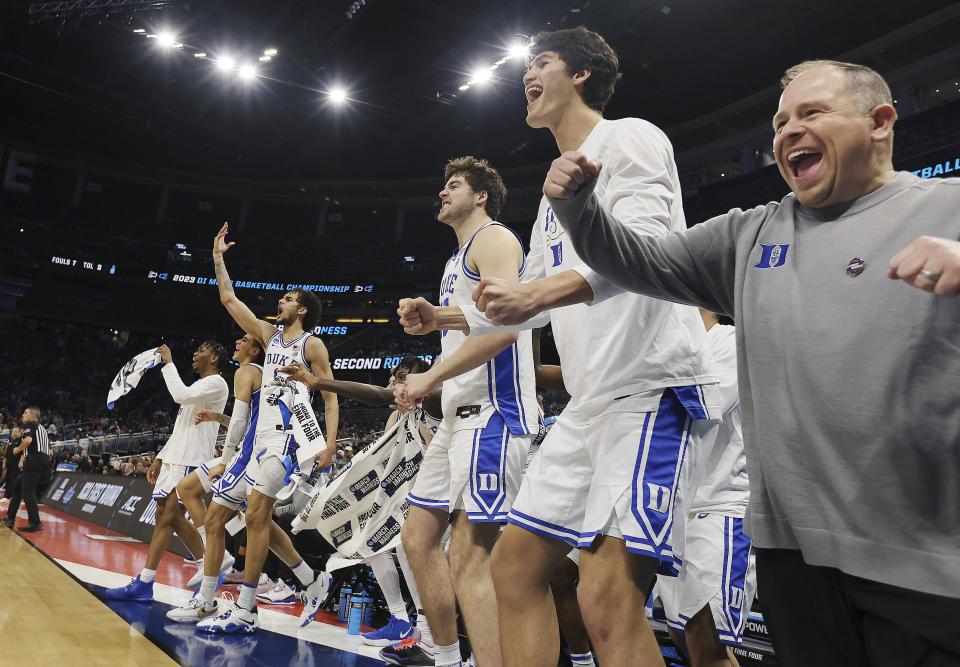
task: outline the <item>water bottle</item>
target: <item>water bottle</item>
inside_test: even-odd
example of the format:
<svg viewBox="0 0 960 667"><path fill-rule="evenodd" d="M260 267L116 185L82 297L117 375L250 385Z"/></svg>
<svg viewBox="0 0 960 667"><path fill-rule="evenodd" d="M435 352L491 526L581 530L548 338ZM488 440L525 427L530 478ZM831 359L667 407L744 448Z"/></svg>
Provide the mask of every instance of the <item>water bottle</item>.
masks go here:
<svg viewBox="0 0 960 667"><path fill-rule="evenodd" d="M338 617L338 622L346 623L348 618L352 592L351 586L349 582L345 582L341 587L339 596Z"/></svg>
<svg viewBox="0 0 960 667"><path fill-rule="evenodd" d="M367 626L370 626L372 618L374 604L373 603L373 598L369 588L365 589L361 589L360 596L361 594L362 612L362 623Z"/></svg>
<svg viewBox="0 0 960 667"><path fill-rule="evenodd" d="M348 626L347 631L349 635L359 635L364 608L363 599L360 594L353 594L350 599L349 611L347 620Z"/></svg>

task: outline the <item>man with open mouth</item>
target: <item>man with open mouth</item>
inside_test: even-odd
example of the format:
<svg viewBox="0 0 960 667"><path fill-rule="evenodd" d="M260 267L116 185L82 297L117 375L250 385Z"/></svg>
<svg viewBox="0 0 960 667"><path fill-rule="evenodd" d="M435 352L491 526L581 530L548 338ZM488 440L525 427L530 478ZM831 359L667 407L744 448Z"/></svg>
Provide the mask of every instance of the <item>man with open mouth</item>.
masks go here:
<svg viewBox="0 0 960 667"><path fill-rule="evenodd" d="M960 408L957 324L960 320L960 179L924 179L892 168L892 144L896 114L888 84L870 67L833 61L809 61L788 69L773 122L775 159L792 192L781 200L746 211L736 209L686 230L658 238L640 234L599 205L595 191L598 176L609 168L580 153L565 154L552 165L543 188L557 217L583 261L612 282L647 295L699 306L735 317L744 437L751 491L746 530L755 545L759 590L778 659L785 665L868 665L956 664L960 656L956 619L960 616ZM564 294L541 284L535 295L511 289L485 300L498 321L522 320ZM592 289L574 284L568 292Z"/></svg>

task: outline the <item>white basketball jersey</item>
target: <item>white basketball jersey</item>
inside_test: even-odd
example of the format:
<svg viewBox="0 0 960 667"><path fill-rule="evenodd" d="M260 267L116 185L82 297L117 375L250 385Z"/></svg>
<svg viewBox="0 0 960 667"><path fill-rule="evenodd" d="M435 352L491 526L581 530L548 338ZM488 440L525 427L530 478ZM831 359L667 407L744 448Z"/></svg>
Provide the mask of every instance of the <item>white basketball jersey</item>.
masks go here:
<svg viewBox="0 0 960 667"><path fill-rule="evenodd" d="M270 393L267 387L272 384L279 369L296 362L309 366L306 360L305 348L311 334L305 332L295 339L288 343L284 342L282 332L278 331L270 338L265 349L265 357L263 367L262 385L264 389L260 394L260 405L256 432L258 438L262 435L268 435L282 433L284 424L279 405L272 405L266 400Z"/></svg>
<svg viewBox="0 0 960 667"><path fill-rule="evenodd" d="M569 406L581 408L596 404L600 410L619 397L647 392L651 404L643 409L656 409L663 387L714 383L705 349L705 333L700 316L695 308L623 291L595 305L575 304L549 311L565 385L572 398ZM578 150L592 159L600 159L604 165L593 191L602 207L614 216L655 236L685 229L679 184L673 164L672 150L664 134L650 124L636 119L600 120ZM547 198L543 196L531 237L527 280L549 277L583 265L551 208ZM666 200L669 216L656 207Z"/></svg>
<svg viewBox="0 0 960 667"><path fill-rule="evenodd" d="M538 412L532 356L531 331L520 331L518 341L487 362L458 376L444 381L442 393L443 418L453 424L454 431L470 428L479 428L485 425L492 411L498 412L513 435L536 434L538 429ZM479 230L446 263L440 291L440 305L460 306L473 304L472 293L480 282L481 276L468 265L467 254ZM451 330L441 331L441 349L444 358L449 358L468 338L463 332ZM480 229L501 223L491 222ZM519 272L522 280L525 262Z"/></svg>

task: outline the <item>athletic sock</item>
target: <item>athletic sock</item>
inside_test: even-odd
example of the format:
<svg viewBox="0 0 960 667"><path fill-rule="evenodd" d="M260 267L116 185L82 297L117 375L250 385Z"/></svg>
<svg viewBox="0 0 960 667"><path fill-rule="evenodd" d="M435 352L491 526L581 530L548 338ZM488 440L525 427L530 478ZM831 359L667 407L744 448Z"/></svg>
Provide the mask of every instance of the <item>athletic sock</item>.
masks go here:
<svg viewBox="0 0 960 667"><path fill-rule="evenodd" d="M299 581L305 586L310 585L316 579L316 575L312 569L302 560L298 563L290 568Z"/></svg>
<svg viewBox="0 0 960 667"><path fill-rule="evenodd" d="M206 607L208 608L213 606L218 576L210 576L204 575L201 584L199 591L199 595L204 602Z"/></svg>
<svg viewBox="0 0 960 667"><path fill-rule="evenodd" d="M581 654L571 653L569 655L573 667L596 667L592 652L589 652Z"/></svg>
<svg viewBox="0 0 960 667"><path fill-rule="evenodd" d="M254 608L256 603L256 596L257 586L248 584L244 582L241 587L236 605L251 612Z"/></svg>
<svg viewBox="0 0 960 667"><path fill-rule="evenodd" d="M205 525L201 525L198 529L204 548L205 550L206 546L206 538Z"/></svg>
<svg viewBox="0 0 960 667"><path fill-rule="evenodd" d="M417 609L417 628L420 633L420 640L427 645L434 646L434 640L426 615L422 609Z"/></svg>
<svg viewBox="0 0 960 667"><path fill-rule="evenodd" d="M143 568L140 575L140 581L144 583L150 583L154 581L156 574L156 570L146 569L148 568Z"/></svg>
<svg viewBox="0 0 960 667"><path fill-rule="evenodd" d="M436 667L461 667L462 663L459 642L452 643L454 644L443 646L437 645L435 649L434 658Z"/></svg>
<svg viewBox="0 0 960 667"><path fill-rule="evenodd" d="M401 592L399 575L391 553L379 553L368 560L392 616L400 620L409 622L406 605Z"/></svg>

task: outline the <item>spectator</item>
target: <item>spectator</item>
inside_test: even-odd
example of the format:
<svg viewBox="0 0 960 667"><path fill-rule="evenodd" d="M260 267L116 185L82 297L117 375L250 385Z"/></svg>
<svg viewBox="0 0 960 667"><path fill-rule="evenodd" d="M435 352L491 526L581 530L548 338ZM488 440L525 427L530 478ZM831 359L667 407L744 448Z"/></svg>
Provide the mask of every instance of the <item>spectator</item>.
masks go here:
<svg viewBox="0 0 960 667"><path fill-rule="evenodd" d="M78 457L78 470L81 472L92 472L94 465L86 449L83 449Z"/></svg>

